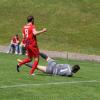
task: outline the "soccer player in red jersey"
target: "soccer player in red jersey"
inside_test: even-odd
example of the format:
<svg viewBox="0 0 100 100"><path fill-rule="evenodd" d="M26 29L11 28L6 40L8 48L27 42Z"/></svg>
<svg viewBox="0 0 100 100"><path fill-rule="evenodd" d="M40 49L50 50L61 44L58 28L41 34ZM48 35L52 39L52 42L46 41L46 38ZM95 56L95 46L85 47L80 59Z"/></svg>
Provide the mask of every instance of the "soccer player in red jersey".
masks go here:
<svg viewBox="0 0 100 100"><path fill-rule="evenodd" d="M26 46L26 47L28 58L25 58L21 63L20 61L18 65L17 66L17 70L19 73L19 68L24 64L32 61L33 57L34 59L34 64L33 62L32 67L30 71L30 75L31 75L35 72L34 71L37 67L39 60L39 51L37 43L36 35L40 34L41 33L46 32L46 28L41 29L43 30L37 31L35 26L34 23L34 17L33 16L29 16L27 17L27 21L28 23L23 27L22 32L23 30L23 38L25 38Z"/></svg>

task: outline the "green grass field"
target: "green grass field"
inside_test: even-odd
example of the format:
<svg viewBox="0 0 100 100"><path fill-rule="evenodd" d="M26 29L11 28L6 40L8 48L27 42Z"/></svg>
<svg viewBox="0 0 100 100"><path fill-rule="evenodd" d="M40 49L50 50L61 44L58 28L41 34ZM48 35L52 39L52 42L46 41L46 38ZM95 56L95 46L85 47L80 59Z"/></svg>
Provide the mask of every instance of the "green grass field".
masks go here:
<svg viewBox="0 0 100 100"><path fill-rule="evenodd" d="M0 53L0 100L100 100L100 64L95 62L79 61L68 61L65 59L57 59L57 62L60 63L69 63L73 65L74 64L78 64L81 66L81 70L75 75L71 79L70 77L52 76L47 75L39 71L34 72L37 74L35 76L31 76L28 74L29 70L30 69L24 66L21 68L21 72L20 73L16 72L16 63L17 65L16 59L19 58L21 59L25 57L23 56L21 56L9 54ZM44 60L40 59L40 65L45 65L47 64Z"/></svg>
<svg viewBox="0 0 100 100"><path fill-rule="evenodd" d="M38 41L39 48L41 49L48 50L52 50L74 52L100 55L100 1L98 0L0 0L0 45L8 45L12 36L17 33L21 35L21 31L22 27L26 22L26 17L29 15L33 15L35 16L37 29L39 30L45 26L48 30L46 33L41 35L37 37ZM19 58L24 58L24 56L15 55L0 53L0 100L100 100L100 63L84 61L71 61L64 59L57 59L58 63L63 63L78 64L82 67L81 68L80 72L75 75L71 78L68 77L54 76L47 75L39 71L35 71L36 75L35 76L31 76L28 74L30 69L26 67L25 66L21 68L21 72L19 73L16 72L16 63L17 65L16 59ZM47 64L44 60L40 59L40 65L45 65Z"/></svg>
<svg viewBox="0 0 100 100"><path fill-rule="evenodd" d="M74 52L91 54L95 54L100 55L100 45L99 47L100 39L100 1L98 0L51 0L0 0L0 45L8 45L13 34L19 33L21 36L21 31L22 27L26 22L26 17L29 15L33 15L35 16L37 28L38 30L42 28L42 27L46 27L48 30L48 32L42 35L38 36L38 43L40 48L43 49L50 50L65 51Z"/></svg>

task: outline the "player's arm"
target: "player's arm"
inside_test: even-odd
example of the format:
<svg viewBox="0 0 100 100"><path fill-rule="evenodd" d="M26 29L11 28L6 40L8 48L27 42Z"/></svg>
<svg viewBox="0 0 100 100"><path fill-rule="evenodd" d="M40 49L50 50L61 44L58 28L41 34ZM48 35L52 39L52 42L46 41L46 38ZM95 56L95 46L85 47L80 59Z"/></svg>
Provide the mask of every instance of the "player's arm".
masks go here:
<svg viewBox="0 0 100 100"><path fill-rule="evenodd" d="M54 61L55 63L55 60L54 60L45 54L41 52L40 51L39 55L48 62L50 59L50 61Z"/></svg>
<svg viewBox="0 0 100 100"><path fill-rule="evenodd" d="M12 41L14 40L11 40L11 44L15 45L17 44Z"/></svg>
<svg viewBox="0 0 100 100"><path fill-rule="evenodd" d="M13 40L12 39L10 43L13 44Z"/></svg>
<svg viewBox="0 0 100 100"><path fill-rule="evenodd" d="M38 31L35 29L33 29L33 33L34 35L38 35L47 31L47 29L45 28L41 29L43 30Z"/></svg>
<svg viewBox="0 0 100 100"><path fill-rule="evenodd" d="M19 44L21 42L18 40L16 40L17 44Z"/></svg>
<svg viewBox="0 0 100 100"><path fill-rule="evenodd" d="M25 36L23 32L22 37L22 39L25 39Z"/></svg>
<svg viewBox="0 0 100 100"><path fill-rule="evenodd" d="M47 55L41 52L39 54L42 58L46 60L48 57Z"/></svg>

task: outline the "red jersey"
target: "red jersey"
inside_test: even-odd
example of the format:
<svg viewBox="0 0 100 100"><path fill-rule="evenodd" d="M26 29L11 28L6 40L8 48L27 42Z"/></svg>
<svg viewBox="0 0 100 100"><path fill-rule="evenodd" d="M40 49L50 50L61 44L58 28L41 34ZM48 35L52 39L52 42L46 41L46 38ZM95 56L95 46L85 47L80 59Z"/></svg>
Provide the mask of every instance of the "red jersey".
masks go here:
<svg viewBox="0 0 100 100"><path fill-rule="evenodd" d="M13 36L11 40L12 42L13 43L18 43L16 42L20 41L19 37L14 36L14 38Z"/></svg>
<svg viewBox="0 0 100 100"><path fill-rule="evenodd" d="M36 31L35 25L34 25L31 23L28 24L24 26L22 32L23 30L23 35L26 41L26 45L28 46L29 45L34 45L32 46L37 47L37 43L36 36L34 34Z"/></svg>
<svg viewBox="0 0 100 100"><path fill-rule="evenodd" d="M22 39L22 44L25 45L25 39Z"/></svg>

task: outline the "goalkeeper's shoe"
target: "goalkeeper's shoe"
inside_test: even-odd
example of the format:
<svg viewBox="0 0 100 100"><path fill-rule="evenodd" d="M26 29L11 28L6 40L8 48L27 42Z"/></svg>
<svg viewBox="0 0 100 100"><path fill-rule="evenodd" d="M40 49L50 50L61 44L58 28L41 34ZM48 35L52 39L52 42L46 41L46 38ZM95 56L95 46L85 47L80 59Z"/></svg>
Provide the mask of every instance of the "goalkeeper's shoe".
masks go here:
<svg viewBox="0 0 100 100"><path fill-rule="evenodd" d="M20 72L18 63L17 66L17 72Z"/></svg>

